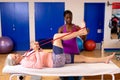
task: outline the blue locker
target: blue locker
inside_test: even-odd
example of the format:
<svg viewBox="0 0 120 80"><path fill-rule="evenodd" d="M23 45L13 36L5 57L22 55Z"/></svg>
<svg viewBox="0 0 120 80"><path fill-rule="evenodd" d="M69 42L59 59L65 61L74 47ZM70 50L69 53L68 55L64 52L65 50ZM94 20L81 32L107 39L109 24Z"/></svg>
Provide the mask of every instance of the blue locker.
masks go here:
<svg viewBox="0 0 120 80"><path fill-rule="evenodd" d="M0 4L1 18L2 32L2 36L6 36L10 37L13 41L14 43L14 50L17 51L21 51L28 50L29 48L29 19L28 15L29 17L28 10L28 3L26 2L1 2Z"/></svg>
<svg viewBox="0 0 120 80"><path fill-rule="evenodd" d="M64 15L63 17L64 9L64 2L35 2L35 37L37 41L45 40L48 39L52 39L53 35L56 33L57 33L59 27L63 25L64 23ZM50 44L47 44L43 46L40 47L44 48L52 48L51 42ZM41 44L44 43L43 41Z"/></svg>
<svg viewBox="0 0 120 80"><path fill-rule="evenodd" d="M102 43L100 42L103 41L104 33L104 19L105 7L105 3L85 3L84 9L85 7L85 13L84 11L85 15L84 16L87 28L89 28L90 31L88 35L87 34L87 39L91 39L98 43ZM102 32L99 32L100 31Z"/></svg>

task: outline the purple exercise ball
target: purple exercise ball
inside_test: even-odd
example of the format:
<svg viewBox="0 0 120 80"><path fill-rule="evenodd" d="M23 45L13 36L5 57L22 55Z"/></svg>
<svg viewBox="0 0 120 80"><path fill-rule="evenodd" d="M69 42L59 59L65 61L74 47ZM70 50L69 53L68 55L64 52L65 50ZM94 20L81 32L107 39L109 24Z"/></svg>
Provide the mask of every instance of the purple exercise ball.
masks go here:
<svg viewBox="0 0 120 80"><path fill-rule="evenodd" d="M0 53L8 53L12 51L13 47L13 42L11 38L7 37L0 37Z"/></svg>

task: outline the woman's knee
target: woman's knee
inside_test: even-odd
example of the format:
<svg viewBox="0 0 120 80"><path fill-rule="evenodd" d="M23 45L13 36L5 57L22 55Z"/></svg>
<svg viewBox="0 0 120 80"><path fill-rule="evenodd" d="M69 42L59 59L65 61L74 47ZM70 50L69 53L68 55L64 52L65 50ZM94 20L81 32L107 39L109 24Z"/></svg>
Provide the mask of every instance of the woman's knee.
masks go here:
<svg viewBox="0 0 120 80"><path fill-rule="evenodd" d="M54 33L53 39L55 39L59 37L58 33L56 33L55 35Z"/></svg>

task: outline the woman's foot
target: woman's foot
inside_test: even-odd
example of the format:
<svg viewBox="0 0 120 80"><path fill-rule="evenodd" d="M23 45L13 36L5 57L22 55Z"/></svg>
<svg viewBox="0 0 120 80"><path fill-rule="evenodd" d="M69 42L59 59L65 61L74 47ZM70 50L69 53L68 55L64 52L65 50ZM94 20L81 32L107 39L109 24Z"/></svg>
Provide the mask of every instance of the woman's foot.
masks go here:
<svg viewBox="0 0 120 80"><path fill-rule="evenodd" d="M105 57L106 59L105 58L105 63L109 63L109 62L115 55L115 51L112 55Z"/></svg>
<svg viewBox="0 0 120 80"><path fill-rule="evenodd" d="M84 28L82 29L81 29L78 31L79 35L87 35L87 30L88 29Z"/></svg>
<svg viewBox="0 0 120 80"><path fill-rule="evenodd" d="M85 21L82 21L80 25L81 29L82 28L86 27L86 25Z"/></svg>

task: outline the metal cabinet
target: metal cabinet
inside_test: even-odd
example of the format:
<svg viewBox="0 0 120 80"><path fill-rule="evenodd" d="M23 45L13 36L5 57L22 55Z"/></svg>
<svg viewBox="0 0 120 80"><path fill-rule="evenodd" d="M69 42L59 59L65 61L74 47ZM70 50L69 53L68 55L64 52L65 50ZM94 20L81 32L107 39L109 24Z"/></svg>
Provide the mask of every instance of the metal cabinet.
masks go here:
<svg viewBox="0 0 120 80"><path fill-rule="evenodd" d="M64 24L64 15L63 17L64 9L64 2L35 2L35 39L38 41L49 39L52 39L53 35L58 32L58 28ZM43 46L40 47L44 48L50 48L52 47L51 43L49 44L47 44ZM44 43L43 41L41 44Z"/></svg>
<svg viewBox="0 0 120 80"><path fill-rule="evenodd" d="M7 36L11 38L13 40L14 44L14 50L19 51L23 51L29 49L29 20L28 7L28 3L26 2L0 2L0 6L1 18L1 24L2 32L2 36Z"/></svg>

